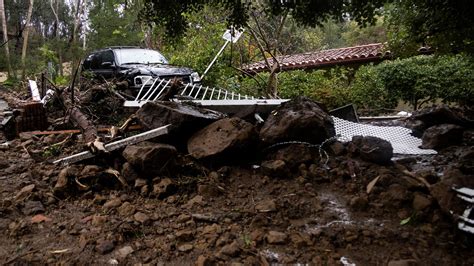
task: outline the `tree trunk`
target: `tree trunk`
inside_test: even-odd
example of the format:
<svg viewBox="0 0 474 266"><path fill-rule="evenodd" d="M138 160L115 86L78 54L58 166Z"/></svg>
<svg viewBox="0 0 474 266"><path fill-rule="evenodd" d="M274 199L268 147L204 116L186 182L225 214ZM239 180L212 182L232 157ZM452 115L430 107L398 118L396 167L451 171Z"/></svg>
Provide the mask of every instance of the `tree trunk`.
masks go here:
<svg viewBox="0 0 474 266"><path fill-rule="evenodd" d="M10 56L8 42L8 35L6 19L5 15L4 0L0 0L0 14L2 25L3 39L5 50L5 55L8 67L8 75L9 77L13 74L10 60Z"/></svg>
<svg viewBox="0 0 474 266"><path fill-rule="evenodd" d="M60 23L58 15L59 5L59 1L56 1L56 6L54 9L53 0L50 0L50 6L55 17L56 23L55 32L55 36L57 48L58 57L59 71L60 76L62 76L64 75L63 70L63 65L62 67L63 62L62 57L62 47L60 41L60 36L59 27Z"/></svg>
<svg viewBox="0 0 474 266"><path fill-rule="evenodd" d="M29 23L30 24L33 6L34 4L34 0L30 0L29 2L29 6L25 25L23 33L24 33L21 59L22 65L22 79L26 78L25 77L26 69L26 62L25 64L28 42L30 27Z"/></svg>

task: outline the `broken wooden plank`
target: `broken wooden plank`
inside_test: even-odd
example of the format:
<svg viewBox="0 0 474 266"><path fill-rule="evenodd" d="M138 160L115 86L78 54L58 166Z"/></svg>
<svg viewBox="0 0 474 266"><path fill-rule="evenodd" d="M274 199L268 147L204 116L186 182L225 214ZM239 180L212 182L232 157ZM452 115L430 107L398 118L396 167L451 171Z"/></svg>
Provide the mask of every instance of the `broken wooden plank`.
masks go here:
<svg viewBox="0 0 474 266"><path fill-rule="evenodd" d="M153 129L124 139L109 143L104 146L106 151L109 152L121 148L125 146L134 144L150 139L163 135L168 133L168 128L170 124L165 126ZM70 164L94 157L96 155L89 151L84 151L77 154L72 155L61 159L59 159L53 162L55 165L60 163L64 165Z"/></svg>
<svg viewBox="0 0 474 266"><path fill-rule="evenodd" d="M79 129L70 129L69 130L65 130L45 131L36 131L24 132L26 133L34 135L43 135L62 134L77 134L81 133L81 130ZM128 131L139 130L143 128L141 125L131 125L126 128ZM108 127L103 127L105 128L97 128L98 132L108 132L112 129Z"/></svg>

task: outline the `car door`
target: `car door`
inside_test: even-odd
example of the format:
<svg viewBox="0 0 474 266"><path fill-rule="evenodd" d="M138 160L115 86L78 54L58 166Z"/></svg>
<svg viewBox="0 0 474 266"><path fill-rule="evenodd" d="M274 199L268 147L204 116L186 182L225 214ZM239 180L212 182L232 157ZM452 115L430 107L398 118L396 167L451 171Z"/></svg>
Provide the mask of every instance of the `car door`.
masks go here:
<svg viewBox="0 0 474 266"><path fill-rule="evenodd" d="M112 50L105 50L107 51L103 51L96 53L95 57L92 60L92 67L93 71L97 76L105 78L105 79L109 79L115 77L116 73L116 66L115 61L114 54Z"/></svg>

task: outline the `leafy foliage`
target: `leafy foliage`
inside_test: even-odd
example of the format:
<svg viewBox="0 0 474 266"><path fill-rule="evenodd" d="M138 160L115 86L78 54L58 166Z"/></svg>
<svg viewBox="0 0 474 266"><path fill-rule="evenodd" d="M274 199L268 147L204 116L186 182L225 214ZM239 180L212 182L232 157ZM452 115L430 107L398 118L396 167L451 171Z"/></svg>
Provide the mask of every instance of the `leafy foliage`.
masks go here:
<svg viewBox="0 0 474 266"><path fill-rule="evenodd" d="M388 20L387 23L390 34L390 45L393 49L403 55L412 55L416 53L418 47L423 44L430 46L438 52L446 53L463 51L470 53L474 53L474 6L470 0L404 0L386 7Z"/></svg>
<svg viewBox="0 0 474 266"><path fill-rule="evenodd" d="M263 8L268 16L275 16L288 12L288 14L296 20L299 25L310 26L316 26L331 18L338 20L342 20L345 16L349 16L355 20L363 24L371 24L375 22L374 16L378 13L378 9L387 1L383 0L349 1L350 0L335 0L331 1L325 0L297 1L238 1L226 0L222 1L212 0L185 0L181 1L167 0L144 0L144 5L143 12L141 17L144 21L153 22L165 28L167 36L174 37L182 36L186 31L189 25L188 17L185 13L201 11L205 5L223 7L227 12L227 25L244 26L247 24L249 17L249 12L257 8Z"/></svg>

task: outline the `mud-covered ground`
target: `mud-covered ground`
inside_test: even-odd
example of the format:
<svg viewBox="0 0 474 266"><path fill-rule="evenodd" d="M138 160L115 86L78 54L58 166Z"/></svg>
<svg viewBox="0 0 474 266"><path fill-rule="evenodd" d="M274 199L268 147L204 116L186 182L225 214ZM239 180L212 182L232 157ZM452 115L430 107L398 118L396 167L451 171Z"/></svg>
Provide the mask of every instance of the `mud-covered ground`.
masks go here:
<svg viewBox="0 0 474 266"><path fill-rule="evenodd" d="M128 163L121 150L106 154L99 153L96 158L67 167L53 164L53 160L85 150L77 135L52 135L36 136L25 134L8 143L0 130L0 264L139 264L204 265L242 263L246 265L292 264L335 265L474 265L474 237L458 229L454 214L461 214L467 205L458 199L451 189L454 184L474 187L474 131L466 129L462 140L432 156L395 156L390 164L382 165L362 160L352 144L334 143L324 147L329 156L328 162L315 147L292 144L241 154L239 159L222 157L219 164L208 160L197 161L179 147L173 167L163 166L166 170L150 176L145 171L138 175L123 164ZM85 109L96 125L119 124L130 114L122 110L120 102L94 96L111 92L99 90L82 93L82 102L96 103ZM49 108L48 119L61 127L64 111ZM118 178L117 173L126 180Z"/></svg>
<svg viewBox="0 0 474 266"><path fill-rule="evenodd" d="M454 160L455 148L431 157L410 157L392 165L380 166L345 156L331 156L326 170L318 160L300 165L285 176L266 176L257 165L202 167L189 158L182 158L177 175L167 174L174 184L166 194L157 196L143 188L124 187L113 179L102 180L94 187L85 191L72 190L61 196L52 193L61 168L50 163L56 157L44 152L44 148L60 140L49 137L33 138L27 136L2 146L0 153L0 233L0 259L2 264L133 264L160 263L181 265L236 262L255 265L309 263L317 265L385 265L399 261L400 265L434 265L474 265L473 239L457 229L451 217L442 212L428 190L404 175L401 169L439 174ZM82 149L74 141L62 150L68 154ZM379 179L368 195L367 184L378 176ZM153 184L163 180L164 176L156 179ZM6 142L2 135L0 143Z"/></svg>

